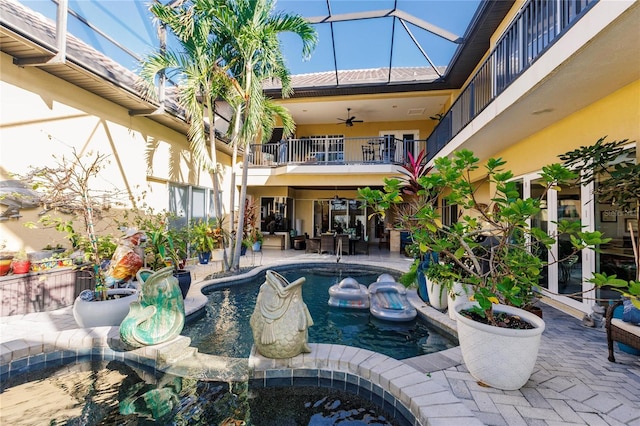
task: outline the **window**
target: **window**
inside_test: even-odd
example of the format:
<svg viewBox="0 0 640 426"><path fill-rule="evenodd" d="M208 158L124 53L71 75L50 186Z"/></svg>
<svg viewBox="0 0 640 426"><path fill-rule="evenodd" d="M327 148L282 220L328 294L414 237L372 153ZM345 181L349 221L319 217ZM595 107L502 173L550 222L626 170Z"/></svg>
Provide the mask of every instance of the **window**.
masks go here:
<svg viewBox="0 0 640 426"><path fill-rule="evenodd" d="M170 183L169 186L169 204L168 211L175 217L171 224L172 227L177 228L184 227L191 221L201 219L206 219L214 217L213 208L213 191L206 188Z"/></svg>
<svg viewBox="0 0 640 426"><path fill-rule="evenodd" d="M261 231L269 233L276 232L289 232L292 228L293 206L293 199L288 197L261 197Z"/></svg>

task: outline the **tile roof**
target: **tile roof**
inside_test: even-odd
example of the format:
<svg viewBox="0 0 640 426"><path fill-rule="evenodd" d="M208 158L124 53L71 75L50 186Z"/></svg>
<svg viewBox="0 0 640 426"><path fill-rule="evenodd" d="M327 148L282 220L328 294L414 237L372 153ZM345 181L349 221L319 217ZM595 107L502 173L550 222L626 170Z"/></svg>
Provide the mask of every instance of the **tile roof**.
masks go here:
<svg viewBox="0 0 640 426"><path fill-rule="evenodd" d="M294 75L290 76L293 88L332 87L337 87L366 84L386 84L416 82L432 82L441 77L430 67L407 67L403 68L393 67L389 76L389 68L383 68L364 69L350 70L342 70L337 72L338 76L339 84L336 81L336 73L332 71ZM265 90L271 90L280 88L280 83L277 79L272 81L268 81L263 84ZM439 67L438 70L442 75L446 67Z"/></svg>

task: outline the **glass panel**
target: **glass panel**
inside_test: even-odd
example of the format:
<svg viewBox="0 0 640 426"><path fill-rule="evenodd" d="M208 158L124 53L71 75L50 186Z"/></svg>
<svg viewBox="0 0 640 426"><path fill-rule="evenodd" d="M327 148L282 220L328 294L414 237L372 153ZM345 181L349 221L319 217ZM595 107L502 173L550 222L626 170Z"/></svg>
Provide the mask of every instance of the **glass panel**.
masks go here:
<svg viewBox="0 0 640 426"><path fill-rule="evenodd" d="M348 200L344 199L333 199L330 203L331 210L330 208L331 219L329 232L334 232L340 234L344 233L347 228L349 223L348 208Z"/></svg>
<svg viewBox="0 0 640 426"><path fill-rule="evenodd" d="M582 289L582 252L571 254L573 250L568 236L560 236L558 243L558 292L562 294L571 294L576 293L575 300L583 300L580 296ZM557 219L560 220L564 219L573 222L582 223L581 212L581 206L580 189L579 185L572 184L568 186L562 185L560 189L557 193Z"/></svg>
<svg viewBox="0 0 640 426"><path fill-rule="evenodd" d="M548 222L549 218L548 203L546 196L542 199L541 206L541 211L531 219L531 227L537 227L548 233ZM530 197L535 198L539 198L542 196L544 188L540 179L537 179L530 182ZM539 283L541 287L549 289L549 268L545 266ZM538 255L543 261L548 262L549 258L548 250L542 248L536 251Z"/></svg>
<svg viewBox="0 0 640 426"><path fill-rule="evenodd" d="M601 246L601 252L597 255L596 272L603 272L609 275L614 274L619 278L629 280L637 276L637 270L634 261L631 237L629 230L629 223L634 224L634 232L638 231L636 210L623 210L613 204L601 202L597 199L595 205L596 209L595 216L597 229L603 232L605 237L612 238L610 242ZM598 290L598 298L609 299L619 299L619 293L608 289ZM635 148L624 152L624 157L621 162L635 162ZM600 183L596 180L596 186Z"/></svg>
<svg viewBox="0 0 640 426"><path fill-rule="evenodd" d="M339 84L359 84L386 83L389 77L388 70L391 51L391 41L393 22L393 18L380 18L373 20L360 20L334 23L334 38L342 41L335 44L337 69L342 70L353 70L356 63L358 69L380 70L384 72L371 72L367 74L367 78L351 79L351 73L339 73ZM345 4L352 2L341 2Z"/></svg>
<svg viewBox="0 0 640 426"><path fill-rule="evenodd" d="M206 220L206 190L197 188L192 188L192 199L191 206L192 204L191 218L195 220Z"/></svg>
<svg viewBox="0 0 640 426"><path fill-rule="evenodd" d="M270 233L281 232L288 232L291 228L291 220L290 216L293 211L293 201L291 198L283 197L261 197L261 231Z"/></svg>
<svg viewBox="0 0 640 426"><path fill-rule="evenodd" d="M172 227L180 228L187 225L188 197L188 187L173 184L169 184L169 212L175 216L171 224Z"/></svg>
<svg viewBox="0 0 640 426"><path fill-rule="evenodd" d="M323 200L315 200L314 203L314 212L313 216L314 230L314 236L319 236L321 233L328 232L329 228L329 201Z"/></svg>
<svg viewBox="0 0 640 426"><path fill-rule="evenodd" d="M359 237L364 235L366 221L365 208L363 201L353 200L349 200L349 226L346 232L350 234L352 238Z"/></svg>

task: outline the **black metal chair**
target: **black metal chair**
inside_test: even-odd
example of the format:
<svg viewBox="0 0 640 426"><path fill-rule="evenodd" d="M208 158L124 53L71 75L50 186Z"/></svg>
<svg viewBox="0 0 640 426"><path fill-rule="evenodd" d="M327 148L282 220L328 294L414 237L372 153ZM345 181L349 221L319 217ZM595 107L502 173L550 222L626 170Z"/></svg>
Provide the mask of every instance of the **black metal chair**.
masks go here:
<svg viewBox="0 0 640 426"><path fill-rule="evenodd" d="M373 146L368 144L366 145L362 145L362 149L363 161L366 162L371 162L375 161L375 150Z"/></svg>

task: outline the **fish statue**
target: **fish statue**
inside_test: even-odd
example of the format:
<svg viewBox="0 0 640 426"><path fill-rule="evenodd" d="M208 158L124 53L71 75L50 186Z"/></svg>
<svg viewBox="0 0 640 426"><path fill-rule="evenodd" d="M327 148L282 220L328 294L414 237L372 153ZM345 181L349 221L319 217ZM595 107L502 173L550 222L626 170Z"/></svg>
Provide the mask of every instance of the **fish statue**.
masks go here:
<svg viewBox="0 0 640 426"><path fill-rule="evenodd" d="M184 303L178 281L173 275L173 265L154 272L141 268L137 273L138 280L141 284L141 292L139 302L131 302L129 312L120 325L120 337L122 342L134 348L162 343L177 337L181 332L185 323L185 316Z"/></svg>
<svg viewBox="0 0 640 426"><path fill-rule="evenodd" d="M308 328L314 324L308 309L302 298L302 285L307 279L302 277L290 283L281 275L269 269L266 273L266 279L260 288L255 307L250 320L255 346L260 354L268 358L288 358L311 352L308 343Z"/></svg>

